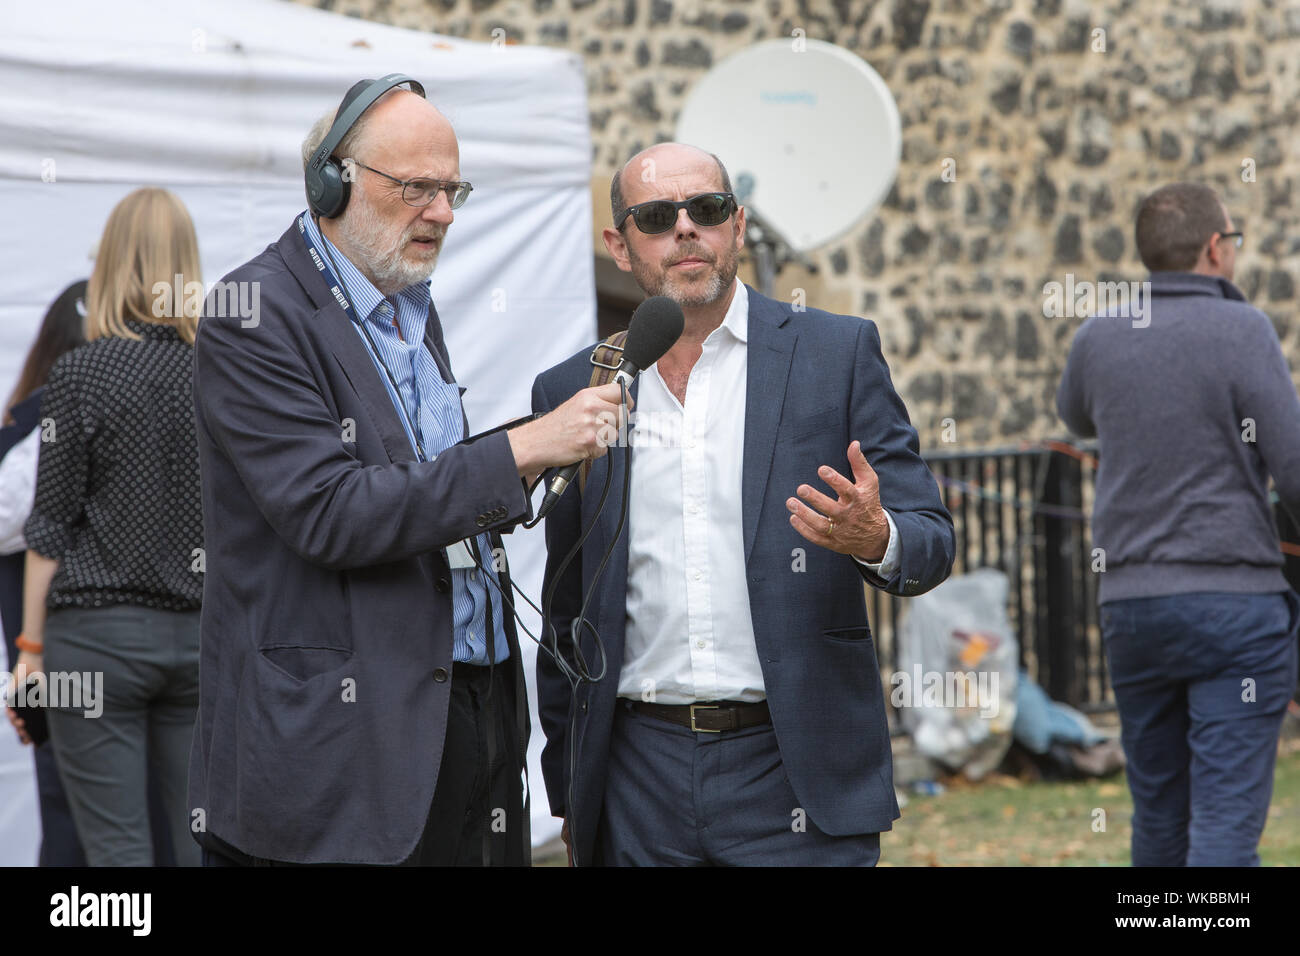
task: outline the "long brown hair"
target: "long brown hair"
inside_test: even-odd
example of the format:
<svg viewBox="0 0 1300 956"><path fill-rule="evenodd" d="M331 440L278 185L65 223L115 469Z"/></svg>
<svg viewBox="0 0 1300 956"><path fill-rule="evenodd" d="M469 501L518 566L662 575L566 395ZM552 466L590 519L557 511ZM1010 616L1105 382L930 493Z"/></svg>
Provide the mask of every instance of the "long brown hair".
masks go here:
<svg viewBox="0 0 1300 956"><path fill-rule="evenodd" d="M183 294L184 286L201 282L197 242L191 217L181 200L168 190L146 186L126 195L111 212L98 248L87 294L87 338L91 340L109 336L138 339L138 335L125 324L125 319L172 326L192 346L204 296ZM161 299L155 289L166 287L165 299ZM180 289L175 288L179 276Z"/></svg>
<svg viewBox="0 0 1300 956"><path fill-rule="evenodd" d="M29 397L46 383L51 367L61 355L85 342L85 298L87 294L87 280L81 280L64 289L50 306L38 331L36 339L28 353L16 386L4 407L3 425L13 424L12 408Z"/></svg>

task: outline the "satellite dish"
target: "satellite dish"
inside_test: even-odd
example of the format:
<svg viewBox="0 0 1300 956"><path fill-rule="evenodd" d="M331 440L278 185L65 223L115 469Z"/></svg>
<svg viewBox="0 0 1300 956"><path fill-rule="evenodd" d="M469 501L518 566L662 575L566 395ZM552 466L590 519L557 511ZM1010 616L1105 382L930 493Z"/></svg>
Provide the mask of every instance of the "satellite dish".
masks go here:
<svg viewBox="0 0 1300 956"><path fill-rule="evenodd" d="M762 42L731 56L710 71L694 86L680 115L676 131L677 140L716 153L728 168L738 200L760 214L761 221L793 250L806 252L842 235L879 206L894 182L901 155L901 125L894 97L877 72L857 55L829 43L797 37Z"/></svg>

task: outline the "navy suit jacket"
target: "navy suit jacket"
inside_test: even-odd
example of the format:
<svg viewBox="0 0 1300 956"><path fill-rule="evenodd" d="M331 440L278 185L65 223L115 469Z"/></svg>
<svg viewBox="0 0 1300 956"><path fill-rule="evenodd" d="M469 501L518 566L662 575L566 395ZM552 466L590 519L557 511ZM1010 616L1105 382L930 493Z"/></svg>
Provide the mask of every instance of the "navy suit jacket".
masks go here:
<svg viewBox="0 0 1300 956"><path fill-rule="evenodd" d="M932 474L918 454L918 437L892 385L874 322L815 310L798 311L749 289L749 300L743 479L740 489L746 568L755 639L774 729L788 778L804 810L820 829L835 836L888 830L899 814L892 783L892 760L878 663L867 620L863 580L898 595L920 595L948 577L954 557L954 531ZM568 818L580 864L591 864L623 655L628 547L626 534L620 537L591 602L593 619L608 653L608 675L597 684L582 684L576 699L576 735L570 740L571 690L546 652L538 653L539 710L547 741L541 762L553 814ZM824 463L851 477L846 448L856 438L879 477L881 502L894 517L900 540L900 567L889 581L880 580L850 557L810 544L791 527L785 502L802 482L821 487L815 470ZM614 448L593 464L583 497L571 490L545 520L548 551L546 587L554 583L557 566L594 515L599 492L611 468L615 491L576 561L558 582L550 619L563 646L571 640L571 623L616 527L627 449ZM534 411L548 411L590 383L589 349L537 377L533 390ZM584 632L581 645L588 661L598 660L589 630ZM577 746L576 780L569 779L571 748ZM796 547L806 554L806 570L796 571Z"/></svg>
<svg viewBox="0 0 1300 956"><path fill-rule="evenodd" d="M220 316L214 293L197 328L194 381L206 555L201 631L200 702L189 777L195 826L251 856L297 862L397 863L411 855L423 831L439 776L451 688L453 614L449 567L441 548L473 534L515 522L530 511L504 431L451 447L431 462L418 462L383 382L361 339L310 260L296 224L264 252L226 276L225 282L260 282L260 317L248 328L238 316ZM511 695L521 772L529 726L521 660L512 620L506 617ZM425 342L449 382L452 378L438 315L431 309ZM527 854L527 827L517 827L518 853Z"/></svg>

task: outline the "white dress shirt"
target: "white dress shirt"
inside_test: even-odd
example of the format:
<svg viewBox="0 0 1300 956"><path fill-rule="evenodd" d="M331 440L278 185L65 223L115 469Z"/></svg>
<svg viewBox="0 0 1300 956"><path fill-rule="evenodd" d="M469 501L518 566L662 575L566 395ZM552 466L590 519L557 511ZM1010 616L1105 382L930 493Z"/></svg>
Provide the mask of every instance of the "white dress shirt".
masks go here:
<svg viewBox="0 0 1300 956"><path fill-rule="evenodd" d="M619 679L619 696L665 704L682 704L711 700L757 701L765 699L764 682L755 643L744 557L741 496L747 373L748 292L739 280L724 322L705 339L701 355L689 374L686 406L680 404L659 375L657 363L641 374L630 436L632 461L628 525L629 543L624 659ZM882 578L890 577L898 565L897 534L893 519L886 511L891 538L880 564L862 563Z"/></svg>
<svg viewBox="0 0 1300 956"><path fill-rule="evenodd" d="M24 525L33 508L41 429L38 425L22 440L11 448L0 463L0 556L26 550L26 544L23 532Z"/></svg>

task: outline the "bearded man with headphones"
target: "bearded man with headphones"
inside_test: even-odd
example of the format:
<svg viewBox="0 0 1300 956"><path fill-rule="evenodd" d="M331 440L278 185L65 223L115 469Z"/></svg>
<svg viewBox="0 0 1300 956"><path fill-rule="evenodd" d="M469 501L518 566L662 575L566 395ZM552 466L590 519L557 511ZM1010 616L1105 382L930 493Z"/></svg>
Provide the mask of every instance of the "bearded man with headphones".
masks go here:
<svg viewBox="0 0 1300 956"><path fill-rule="evenodd" d="M303 148L309 207L274 244L223 280L259 284L260 313L251 320L210 307L198 327L194 376L206 548L201 640L201 696L191 764L190 818L206 864L519 865L529 862L528 807L522 782L530 723L507 569L493 567L502 532L531 514L526 485L544 469L603 455L600 416L617 413L618 385L586 389L546 416L467 440L468 429L428 282L457 209L473 190L461 177L457 139L451 125L410 77L394 74L354 84L336 111L318 121Z"/></svg>

